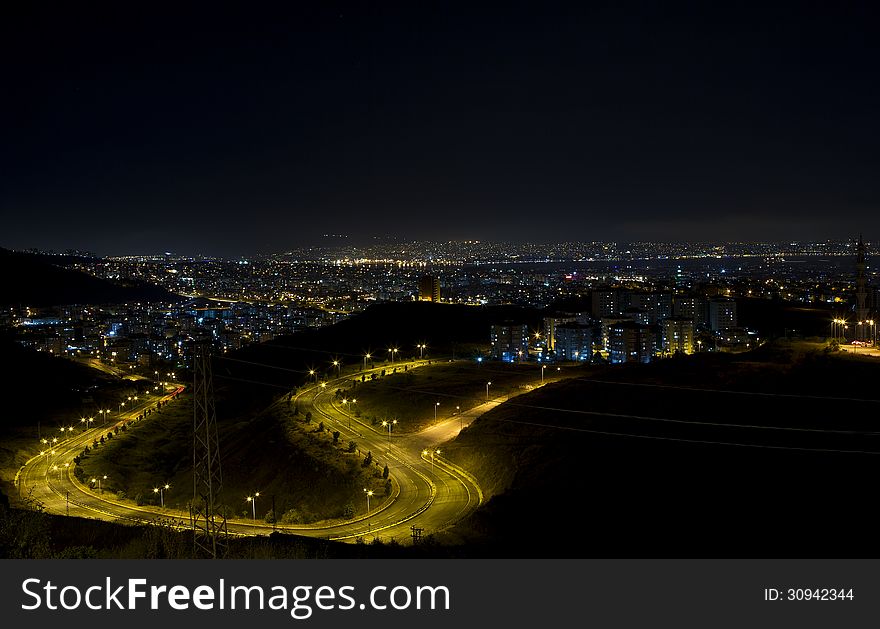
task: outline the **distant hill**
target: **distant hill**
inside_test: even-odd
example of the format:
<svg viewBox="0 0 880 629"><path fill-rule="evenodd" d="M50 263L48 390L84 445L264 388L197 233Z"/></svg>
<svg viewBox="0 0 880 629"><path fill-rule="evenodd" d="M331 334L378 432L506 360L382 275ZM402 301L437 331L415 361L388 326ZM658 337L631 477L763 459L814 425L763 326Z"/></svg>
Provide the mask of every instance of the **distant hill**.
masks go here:
<svg viewBox="0 0 880 629"><path fill-rule="evenodd" d="M538 328L541 322L541 313L537 310L512 306L471 306L422 302L378 304L334 325L276 338L269 342L249 346L229 354L229 358L279 367L288 371L241 364L218 356L214 375L235 377L279 385L297 384L306 380L306 370L314 367L322 377L335 371L330 362L335 358L341 360L344 366L362 365L364 354L369 352L376 364L388 360L388 348L397 348L396 359L419 357L418 344L427 343L426 356L455 356L459 358L473 357L488 347L491 323L513 320Z"/></svg>
<svg viewBox="0 0 880 629"><path fill-rule="evenodd" d="M128 284L116 283L91 276L83 272L68 270L50 263L51 257L0 249L0 305L14 305L49 306L71 304L89 304L165 301L174 301L181 298L161 288L146 283Z"/></svg>
<svg viewBox="0 0 880 629"><path fill-rule="evenodd" d="M4 334L0 334L0 395L2 395L4 412L0 418L0 434L4 434L9 429L20 426L35 425L38 419L45 421L56 416L66 417L73 411L83 407L82 398L93 394L93 390L115 380L110 376L81 364L22 346Z"/></svg>

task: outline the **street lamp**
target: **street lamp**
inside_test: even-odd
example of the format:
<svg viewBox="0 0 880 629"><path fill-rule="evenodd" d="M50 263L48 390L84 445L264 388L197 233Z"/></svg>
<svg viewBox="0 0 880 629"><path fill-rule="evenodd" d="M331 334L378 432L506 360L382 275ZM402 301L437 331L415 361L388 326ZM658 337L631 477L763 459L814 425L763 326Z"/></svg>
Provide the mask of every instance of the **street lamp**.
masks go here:
<svg viewBox="0 0 880 629"><path fill-rule="evenodd" d="M96 482L100 493L103 494L102 481L107 481L108 477L105 473L105 475L97 477L92 478L90 482L94 485Z"/></svg>
<svg viewBox="0 0 880 629"><path fill-rule="evenodd" d="M316 383L317 381L316 371L314 369L310 369L308 372L308 373L310 377L314 376L315 378Z"/></svg>
<svg viewBox="0 0 880 629"><path fill-rule="evenodd" d="M252 515L254 522L256 518L255 511L256 498L260 496L260 492L255 492L253 496L247 496L247 502L251 503L252 507Z"/></svg>
<svg viewBox="0 0 880 629"><path fill-rule="evenodd" d="M492 384L492 382L490 380L486 385L486 401L489 402L489 388Z"/></svg>
<svg viewBox="0 0 880 629"><path fill-rule="evenodd" d="M363 361L363 371L366 371L366 366L367 360L371 359L371 354L367 352L364 356Z"/></svg>
<svg viewBox="0 0 880 629"><path fill-rule="evenodd" d="M542 365L541 370L541 383L544 384L544 370L545 370L547 366L546 365Z"/></svg>
<svg viewBox="0 0 880 629"><path fill-rule="evenodd" d="M164 485L153 489L154 493L158 493L160 496L160 503L162 508L164 508L164 491L170 489L170 484L166 484Z"/></svg>
<svg viewBox="0 0 880 629"><path fill-rule="evenodd" d="M340 377L341 373L340 361L338 360L332 360L332 365L337 368L337 377Z"/></svg>
<svg viewBox="0 0 880 629"><path fill-rule="evenodd" d="M393 426L399 422L395 419L389 422L385 420L382 421L382 426L387 427L388 433L389 448L391 444L391 434Z"/></svg>
<svg viewBox="0 0 880 629"><path fill-rule="evenodd" d="M423 352L425 348L426 350L426 344L417 344L417 347L420 351L420 359L424 358L423 357Z"/></svg>
<svg viewBox="0 0 880 629"><path fill-rule="evenodd" d="M422 455L426 457L430 454L432 467L432 473L434 469L434 458L435 454L439 455L441 451L438 449L430 451L426 449L422 451Z"/></svg>
<svg viewBox="0 0 880 629"><path fill-rule="evenodd" d="M462 417L459 404L456 407L456 413L459 417L460 423L460 430L461 430L463 426L462 421Z"/></svg>
<svg viewBox="0 0 880 629"><path fill-rule="evenodd" d="M351 404L357 403L356 397L349 400L347 398L343 398L342 403L346 405L348 420L348 426L351 430Z"/></svg>
<svg viewBox="0 0 880 629"><path fill-rule="evenodd" d="M369 514L370 510L370 499L373 494L373 490L368 490L364 487L365 496L366 494L367 508L367 514Z"/></svg>
<svg viewBox="0 0 880 629"><path fill-rule="evenodd" d="M400 351L396 348L389 348L388 350L391 354L391 365L395 364L394 363L394 354Z"/></svg>
<svg viewBox="0 0 880 629"><path fill-rule="evenodd" d="M440 404L440 402L439 401L435 403L434 408L434 420L436 424L437 418L437 410Z"/></svg>

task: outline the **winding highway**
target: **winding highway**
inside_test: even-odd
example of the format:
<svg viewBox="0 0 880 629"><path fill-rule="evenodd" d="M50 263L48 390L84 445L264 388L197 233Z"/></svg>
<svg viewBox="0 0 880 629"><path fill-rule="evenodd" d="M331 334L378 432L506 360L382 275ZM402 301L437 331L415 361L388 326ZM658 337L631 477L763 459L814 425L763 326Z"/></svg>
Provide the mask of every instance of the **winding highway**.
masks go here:
<svg viewBox="0 0 880 629"><path fill-rule="evenodd" d="M412 536L411 526L421 528L425 534L441 530L461 519L481 504L483 497L480 487L472 476L444 459L435 451L438 444L452 437L465 425L501 401L490 401L463 414L448 419L417 433L389 435L382 426L373 426L348 412L335 397L335 391L380 371L381 367L342 376L326 382L326 386L312 385L297 393L294 400L302 413L309 412L331 430L339 430L341 438L356 440L362 452L371 451L375 461L388 464L394 484L393 496L380 503L378 499L369 513L356 519L309 525L273 525L241 519L228 520L228 531L235 535L264 535L275 530L328 539L351 541L369 537L406 543ZM179 385L161 398L156 397L135 407L112 423L80 432L56 445L53 454L35 455L15 475L19 495L41 504L47 512L131 524L160 523L181 528L189 528L189 513L168 508L136 505L80 483L73 475L73 459L97 438L125 422L131 421L159 400L174 403L173 398L185 388ZM409 369L424 365L428 361L417 361L406 364ZM153 413L140 421L154 421L162 415Z"/></svg>

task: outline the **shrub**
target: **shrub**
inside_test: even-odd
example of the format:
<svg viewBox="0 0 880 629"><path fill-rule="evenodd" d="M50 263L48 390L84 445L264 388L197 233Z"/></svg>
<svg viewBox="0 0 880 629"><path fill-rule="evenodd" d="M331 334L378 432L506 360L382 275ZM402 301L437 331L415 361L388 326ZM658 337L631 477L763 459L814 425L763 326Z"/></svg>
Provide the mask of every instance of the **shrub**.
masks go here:
<svg viewBox="0 0 880 629"><path fill-rule="evenodd" d="M291 508L281 516L281 522L284 524L297 524L303 522L303 517L301 513L295 508Z"/></svg>

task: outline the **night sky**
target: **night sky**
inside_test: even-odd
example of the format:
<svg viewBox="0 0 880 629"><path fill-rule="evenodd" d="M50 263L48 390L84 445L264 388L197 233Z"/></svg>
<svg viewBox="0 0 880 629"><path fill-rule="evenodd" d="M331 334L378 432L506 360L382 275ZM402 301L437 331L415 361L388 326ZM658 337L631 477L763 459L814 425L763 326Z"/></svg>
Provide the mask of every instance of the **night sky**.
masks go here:
<svg viewBox="0 0 880 629"><path fill-rule="evenodd" d="M876 236L880 225L880 57L877 13L867 3L799 2L782 5L707 2L691 7L673 2L593 4L512 3L485 8L415 2L338 3L314 1L276 12L251 3L233 11L207 2L200 10L160 9L154 3L116 3L116 9L55 8L34 1L0 9L2 67L0 165L0 247L81 248L104 254L175 252L236 256L320 243L322 233L347 233L355 244L379 237L532 241L575 240L787 240Z"/></svg>

